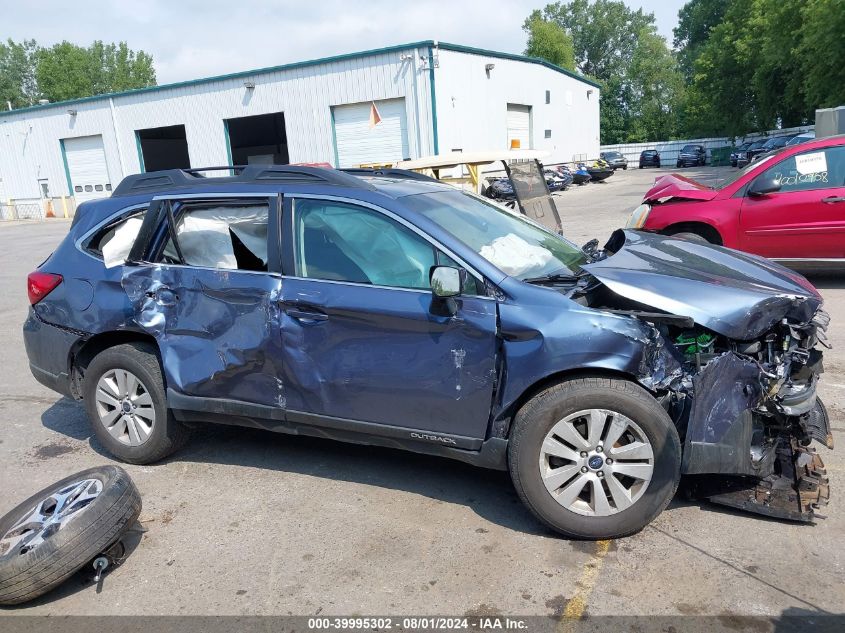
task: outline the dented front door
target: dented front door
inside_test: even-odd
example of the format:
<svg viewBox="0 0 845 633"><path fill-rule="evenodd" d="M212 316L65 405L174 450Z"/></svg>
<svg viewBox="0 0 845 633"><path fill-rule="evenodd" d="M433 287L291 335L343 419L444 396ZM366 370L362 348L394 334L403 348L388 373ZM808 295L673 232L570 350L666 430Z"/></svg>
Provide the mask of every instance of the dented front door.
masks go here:
<svg viewBox="0 0 845 633"><path fill-rule="evenodd" d="M408 437L469 448L477 445L463 439L485 437L495 381L496 333L496 301L490 297L464 295L457 300L457 311L452 317L432 311L432 294L428 285L429 265L444 262L443 255L423 234L378 210L341 202L297 199L285 206L283 253L297 253L284 261L287 274L282 283L280 323L285 354L284 383L289 419L305 413L304 420L319 425L321 418L338 418L365 423L354 428L375 433L388 431L378 425L408 429ZM433 432L432 439L410 434L414 430ZM460 436L448 439L436 434ZM399 260L408 256L407 266ZM417 272L408 272L414 264Z"/></svg>
<svg viewBox="0 0 845 633"><path fill-rule="evenodd" d="M282 353L279 335L278 301L282 284L278 264L278 232L277 199L264 197L227 196L218 198L161 200L154 203L141 229L137 243L124 270L122 284L131 301L138 325L157 339L171 408L275 416L284 409L284 392L280 381ZM175 241L182 246L173 249L170 220L179 226L190 208L205 214L182 232ZM267 222L268 244L261 248L262 222ZM246 265L267 270L242 270ZM243 409L243 404L264 406ZM249 244L253 251L246 252L244 244Z"/></svg>

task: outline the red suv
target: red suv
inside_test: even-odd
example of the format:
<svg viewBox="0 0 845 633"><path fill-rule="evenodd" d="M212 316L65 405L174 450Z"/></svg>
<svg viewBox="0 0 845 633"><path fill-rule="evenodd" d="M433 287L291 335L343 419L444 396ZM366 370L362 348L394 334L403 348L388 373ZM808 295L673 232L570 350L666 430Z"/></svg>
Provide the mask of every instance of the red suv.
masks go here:
<svg viewBox="0 0 845 633"><path fill-rule="evenodd" d="M628 227L727 246L782 261L796 269L845 263L845 136L835 136L785 148L764 156L715 186L708 186L677 174L666 175L657 179L629 220Z"/></svg>

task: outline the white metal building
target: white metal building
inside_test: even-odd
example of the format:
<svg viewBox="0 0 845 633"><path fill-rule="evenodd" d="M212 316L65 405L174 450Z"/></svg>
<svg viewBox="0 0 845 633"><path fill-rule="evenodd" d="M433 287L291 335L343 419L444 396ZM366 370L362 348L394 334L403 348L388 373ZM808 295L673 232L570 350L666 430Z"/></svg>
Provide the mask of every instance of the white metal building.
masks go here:
<svg viewBox="0 0 845 633"><path fill-rule="evenodd" d="M156 87L0 112L0 201L74 196L77 202L104 196L127 174L173 167L202 167L256 163L321 162L343 167L421 157L442 152L505 149L515 146L551 151L550 163L597 156L599 149L599 85L538 59L430 41L397 46Z"/></svg>

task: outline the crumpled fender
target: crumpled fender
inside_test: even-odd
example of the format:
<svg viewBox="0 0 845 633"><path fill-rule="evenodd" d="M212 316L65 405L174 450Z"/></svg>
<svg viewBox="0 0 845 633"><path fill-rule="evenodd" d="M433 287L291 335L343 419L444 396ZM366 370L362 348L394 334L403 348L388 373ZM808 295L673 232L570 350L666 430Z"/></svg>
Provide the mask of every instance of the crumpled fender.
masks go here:
<svg viewBox="0 0 845 633"><path fill-rule="evenodd" d="M597 369L629 374L650 391L662 390L683 376L681 361L674 346L668 343L656 328L631 316L614 314L586 308L546 290L537 289L545 306L542 310L526 304L528 293L524 293L519 303L505 302L500 304L500 334L506 375L499 402L493 413L494 420L507 413L528 389L550 376L566 371Z"/></svg>

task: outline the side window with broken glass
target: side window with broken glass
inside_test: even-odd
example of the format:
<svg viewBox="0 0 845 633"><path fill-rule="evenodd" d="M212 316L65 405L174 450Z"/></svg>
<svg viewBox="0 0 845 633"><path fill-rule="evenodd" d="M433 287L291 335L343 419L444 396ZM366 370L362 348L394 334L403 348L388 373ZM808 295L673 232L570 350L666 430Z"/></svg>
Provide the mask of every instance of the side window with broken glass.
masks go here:
<svg viewBox="0 0 845 633"><path fill-rule="evenodd" d="M158 258L161 263L179 264L197 267L233 270L268 271L268 239L269 205L262 201L177 203L172 204L174 225Z"/></svg>
<svg viewBox="0 0 845 633"><path fill-rule="evenodd" d="M88 253L96 257L102 258L106 267L110 268L124 263L138 235L147 210L146 206L127 210L119 214L86 239L82 246Z"/></svg>

